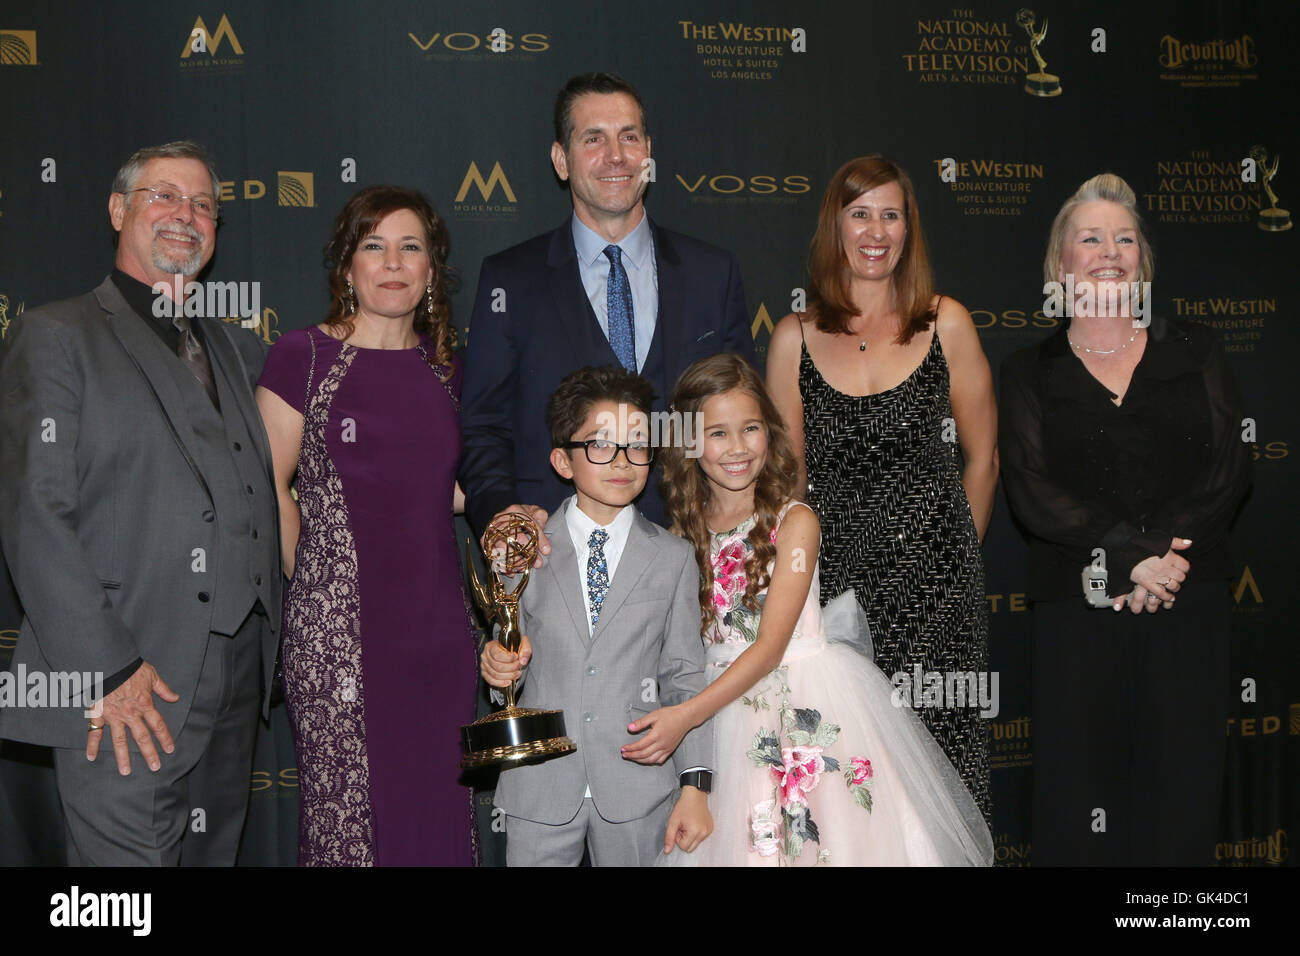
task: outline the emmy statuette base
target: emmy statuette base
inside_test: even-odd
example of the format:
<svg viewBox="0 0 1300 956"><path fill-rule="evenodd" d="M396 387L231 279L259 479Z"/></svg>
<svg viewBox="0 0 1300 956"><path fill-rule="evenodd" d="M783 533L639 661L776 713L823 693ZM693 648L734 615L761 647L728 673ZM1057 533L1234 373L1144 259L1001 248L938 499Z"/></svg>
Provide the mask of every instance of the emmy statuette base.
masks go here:
<svg viewBox="0 0 1300 956"><path fill-rule="evenodd" d="M461 728L465 753L460 762L462 770L492 765L559 756L576 750L575 744L566 736L563 711L549 711L512 707L507 707Z"/></svg>
<svg viewBox="0 0 1300 956"><path fill-rule="evenodd" d="M1258 214L1257 224L1259 229L1266 231L1277 232L1286 231L1292 228L1292 221L1289 211L1281 208L1262 209Z"/></svg>
<svg viewBox="0 0 1300 956"><path fill-rule="evenodd" d="M1027 74L1025 92L1038 97L1055 97L1062 93L1059 77L1051 74L1043 73Z"/></svg>

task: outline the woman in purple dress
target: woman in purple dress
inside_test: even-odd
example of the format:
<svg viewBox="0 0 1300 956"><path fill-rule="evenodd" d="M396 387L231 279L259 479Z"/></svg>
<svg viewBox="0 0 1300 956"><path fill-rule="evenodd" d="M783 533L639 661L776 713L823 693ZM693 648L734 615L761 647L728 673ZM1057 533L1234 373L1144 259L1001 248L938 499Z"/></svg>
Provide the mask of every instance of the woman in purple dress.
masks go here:
<svg viewBox="0 0 1300 956"><path fill-rule="evenodd" d="M450 347L446 227L422 195L398 187L378 186L359 191L340 212L327 253L332 304L324 324L284 334L270 351L256 395L271 442L289 587L285 599L282 658L285 696L294 731L300 786L299 865L471 864L472 860L472 793L458 783L459 726L473 718L476 660L453 533L455 474L461 447L459 416L460 370ZM296 471L297 502L289 492Z"/></svg>

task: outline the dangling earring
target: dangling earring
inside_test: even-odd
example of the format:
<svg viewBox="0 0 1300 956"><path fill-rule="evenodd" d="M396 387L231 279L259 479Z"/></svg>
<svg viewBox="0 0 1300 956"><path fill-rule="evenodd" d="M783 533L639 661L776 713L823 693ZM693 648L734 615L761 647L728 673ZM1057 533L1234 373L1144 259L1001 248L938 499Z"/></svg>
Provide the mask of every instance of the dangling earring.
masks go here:
<svg viewBox="0 0 1300 956"><path fill-rule="evenodd" d="M427 312L430 317L433 317L434 307L434 302L432 285L430 284L426 286L427 304Z"/></svg>
<svg viewBox="0 0 1300 956"><path fill-rule="evenodd" d="M348 306L348 310L349 314L355 314L356 308L356 301L355 294L352 282L350 280L347 282L346 295Z"/></svg>

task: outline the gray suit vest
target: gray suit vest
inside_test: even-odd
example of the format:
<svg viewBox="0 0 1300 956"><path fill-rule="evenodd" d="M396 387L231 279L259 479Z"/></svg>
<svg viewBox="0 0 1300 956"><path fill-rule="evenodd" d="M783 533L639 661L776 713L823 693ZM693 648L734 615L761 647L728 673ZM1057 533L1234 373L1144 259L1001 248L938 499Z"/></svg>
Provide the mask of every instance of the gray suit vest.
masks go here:
<svg viewBox="0 0 1300 956"><path fill-rule="evenodd" d="M274 493L259 462L254 443L224 370L212 361L214 379L222 411L216 410L203 387L185 365L178 360L168 363L185 400L187 417L196 439L199 466L214 505L203 520L217 523L217 553L205 555L206 572L195 575L201 601L205 592L213 605L211 631L233 636L259 596L278 584L279 568L271 565L278 556L263 545L274 537L276 517Z"/></svg>

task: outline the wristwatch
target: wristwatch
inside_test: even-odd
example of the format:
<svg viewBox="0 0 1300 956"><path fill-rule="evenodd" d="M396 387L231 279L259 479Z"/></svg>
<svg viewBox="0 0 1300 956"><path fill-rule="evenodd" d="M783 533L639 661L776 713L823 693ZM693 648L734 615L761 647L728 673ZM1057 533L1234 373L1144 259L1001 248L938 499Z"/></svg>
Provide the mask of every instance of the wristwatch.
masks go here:
<svg viewBox="0 0 1300 956"><path fill-rule="evenodd" d="M706 794L711 792L713 774L711 770L703 769L696 769L683 772L679 775L679 785L684 786L688 785L693 786Z"/></svg>

